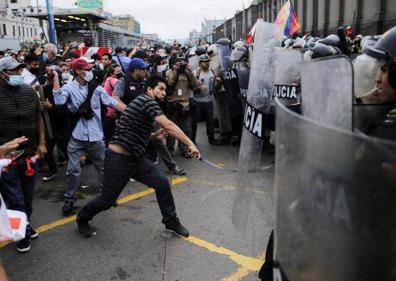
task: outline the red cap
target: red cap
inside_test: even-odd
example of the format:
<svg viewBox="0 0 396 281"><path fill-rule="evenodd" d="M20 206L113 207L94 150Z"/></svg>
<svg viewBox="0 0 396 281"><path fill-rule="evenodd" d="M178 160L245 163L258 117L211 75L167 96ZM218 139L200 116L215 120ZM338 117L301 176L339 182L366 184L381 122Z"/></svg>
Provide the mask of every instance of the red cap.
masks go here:
<svg viewBox="0 0 396 281"><path fill-rule="evenodd" d="M79 70L77 69L84 70L89 70L93 68L95 66L92 64L90 64L85 60L81 58L77 59L76 59L71 62L71 68L74 70Z"/></svg>

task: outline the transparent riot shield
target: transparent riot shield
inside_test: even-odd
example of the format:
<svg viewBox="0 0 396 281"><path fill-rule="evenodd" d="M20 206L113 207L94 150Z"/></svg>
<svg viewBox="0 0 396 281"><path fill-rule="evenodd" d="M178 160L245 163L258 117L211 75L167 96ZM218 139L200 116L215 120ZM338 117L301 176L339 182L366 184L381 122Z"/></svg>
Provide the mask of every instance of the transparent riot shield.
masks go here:
<svg viewBox="0 0 396 281"><path fill-rule="evenodd" d="M334 56L314 60L303 63L301 67L302 93L302 108L303 115L320 122L349 130L352 130L353 116L352 112L353 104L353 69L350 59L345 56Z"/></svg>
<svg viewBox="0 0 396 281"><path fill-rule="evenodd" d="M370 126L377 124L384 120L387 114L390 110L394 108L394 104L354 104L354 128L365 133L369 130Z"/></svg>
<svg viewBox="0 0 396 281"><path fill-rule="evenodd" d="M188 63L192 70L193 71L195 71L199 66L199 56L195 55L193 56L192 56L188 59Z"/></svg>
<svg viewBox="0 0 396 281"><path fill-rule="evenodd" d="M264 123L271 104L271 97L273 89L273 73L275 53L275 47L280 45L280 41L278 35L280 30L273 24L267 23L262 20L258 20L254 43L248 91L245 108L244 125L240 147L238 165L238 177L237 192L232 215L234 225L241 233L245 232L252 199L259 203L267 200L264 190L271 189L272 184L259 184L259 173L262 173L260 166L261 153L263 144L264 130Z"/></svg>
<svg viewBox="0 0 396 281"><path fill-rule="evenodd" d="M246 106L246 102L248 89L250 73L250 66L249 68L248 62L242 61L240 62L235 62L234 65L235 71L237 72L239 89L240 95L241 103L243 114L245 113Z"/></svg>
<svg viewBox="0 0 396 281"><path fill-rule="evenodd" d="M224 71L230 69L232 65L231 58L231 49L229 45L217 44L216 45L218 51L218 55L221 71Z"/></svg>
<svg viewBox="0 0 396 281"><path fill-rule="evenodd" d="M234 67L237 73L238 78L238 82L240 89L240 93L242 100L245 100L247 98L247 94L249 82L250 70L249 66L247 62L236 62L235 64L234 62Z"/></svg>
<svg viewBox="0 0 396 281"><path fill-rule="evenodd" d="M276 217L274 258L279 265L274 274L280 280L298 281L303 280L337 281L364 280L396 280L396 205L394 201L396 197L396 145L363 135L327 125L294 113L278 102L276 121L277 127L276 132L275 191Z"/></svg>
<svg viewBox="0 0 396 281"><path fill-rule="evenodd" d="M301 84L301 69L302 55L300 51L292 49L276 48L276 61L274 71L275 71L274 78L274 86L273 97L277 97L283 104L288 105L294 104L300 102ZM275 106L274 99L272 105Z"/></svg>

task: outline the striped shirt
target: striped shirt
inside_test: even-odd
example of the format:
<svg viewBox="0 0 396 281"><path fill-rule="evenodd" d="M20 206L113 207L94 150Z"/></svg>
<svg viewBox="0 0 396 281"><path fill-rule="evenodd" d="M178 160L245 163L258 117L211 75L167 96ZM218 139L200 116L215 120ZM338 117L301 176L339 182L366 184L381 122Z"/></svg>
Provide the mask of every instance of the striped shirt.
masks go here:
<svg viewBox="0 0 396 281"><path fill-rule="evenodd" d="M0 82L0 145L19 137L24 136L28 138L28 142L20 147L23 149L35 150L38 143L38 138L37 119L41 111L42 111L40 102L37 94L30 85L23 84L18 87L11 87L5 84L5 82Z"/></svg>
<svg viewBox="0 0 396 281"><path fill-rule="evenodd" d="M110 144L116 144L121 146L129 152L130 152L133 157L138 158L144 155L149 141L153 126L154 118L163 114L158 103L146 94L141 94L130 103L122 114L118 122L111 141Z"/></svg>

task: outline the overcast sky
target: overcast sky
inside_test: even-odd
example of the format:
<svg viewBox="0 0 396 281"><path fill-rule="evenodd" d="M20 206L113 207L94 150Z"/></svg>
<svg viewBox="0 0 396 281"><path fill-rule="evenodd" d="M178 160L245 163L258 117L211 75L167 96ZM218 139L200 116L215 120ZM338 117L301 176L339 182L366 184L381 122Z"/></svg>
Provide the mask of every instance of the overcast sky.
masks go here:
<svg viewBox="0 0 396 281"><path fill-rule="evenodd" d="M208 19L224 19L224 17L231 18L237 10L242 10L243 2L247 6L252 0L138 0L104 0L105 4L105 10L110 12L114 15L125 14L129 14L135 17L141 24L141 31L144 33L157 33L161 39L176 39L188 37L188 33L193 29L201 30L201 24L205 16ZM54 6L65 8L73 7L76 0L53 0Z"/></svg>

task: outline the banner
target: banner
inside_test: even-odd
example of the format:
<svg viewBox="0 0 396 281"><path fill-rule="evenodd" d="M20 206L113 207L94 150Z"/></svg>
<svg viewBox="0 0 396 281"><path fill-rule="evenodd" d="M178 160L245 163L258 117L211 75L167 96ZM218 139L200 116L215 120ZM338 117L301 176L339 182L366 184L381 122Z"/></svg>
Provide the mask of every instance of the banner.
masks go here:
<svg viewBox="0 0 396 281"><path fill-rule="evenodd" d="M103 0L77 0L77 7L79 11L85 12L89 12L98 14L103 15L104 11L104 5Z"/></svg>

